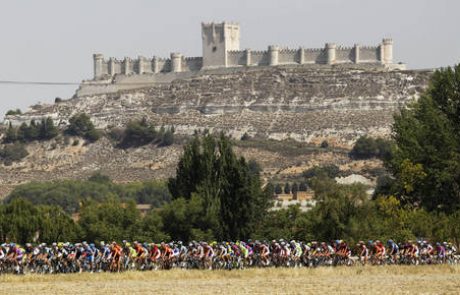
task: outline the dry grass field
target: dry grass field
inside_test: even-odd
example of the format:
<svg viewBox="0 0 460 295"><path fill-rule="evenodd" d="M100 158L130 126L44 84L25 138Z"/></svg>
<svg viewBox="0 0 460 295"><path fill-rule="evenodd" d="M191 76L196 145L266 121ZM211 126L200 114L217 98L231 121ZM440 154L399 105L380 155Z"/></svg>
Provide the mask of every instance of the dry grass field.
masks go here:
<svg viewBox="0 0 460 295"><path fill-rule="evenodd" d="M7 294L249 294L267 293L274 294L351 294L460 294L460 266L386 266L384 267L371 267L300 269L252 269L240 271L199 271L181 270L146 272L132 272L119 274L103 273L98 274L38 275L14 276L10 275L0 276L0 294Z"/></svg>

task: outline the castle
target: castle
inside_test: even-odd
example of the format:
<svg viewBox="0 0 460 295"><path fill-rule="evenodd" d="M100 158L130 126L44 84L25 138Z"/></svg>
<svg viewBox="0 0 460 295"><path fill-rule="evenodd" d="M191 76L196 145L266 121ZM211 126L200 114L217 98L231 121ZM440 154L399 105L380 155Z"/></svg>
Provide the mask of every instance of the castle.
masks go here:
<svg viewBox="0 0 460 295"><path fill-rule="evenodd" d="M266 51L255 51L248 49L240 50L240 26L236 23L222 22L224 23L202 23L202 57L185 57L179 53L172 53L168 59L155 57L151 58L139 57L133 60L127 57L122 60L111 58L107 60L100 54L94 54L94 80L101 80L108 79L117 75L139 75L163 73L173 73L194 72L212 69L263 66L294 65L314 64L323 65L349 64L368 65L380 65L386 68L395 69L404 69L404 64L393 64L393 39L383 39L382 43L377 46L361 46L357 44L352 47L342 47L332 43L326 43L324 48L310 49L305 48L291 49L270 45Z"/></svg>

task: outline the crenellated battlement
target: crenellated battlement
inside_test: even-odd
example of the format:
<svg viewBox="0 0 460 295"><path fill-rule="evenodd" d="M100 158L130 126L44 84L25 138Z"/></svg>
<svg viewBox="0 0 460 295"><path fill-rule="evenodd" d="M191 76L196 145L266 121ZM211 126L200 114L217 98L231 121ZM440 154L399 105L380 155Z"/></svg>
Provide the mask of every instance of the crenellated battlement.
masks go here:
<svg viewBox="0 0 460 295"><path fill-rule="evenodd" d="M248 49L240 50L240 28L238 23L232 22L213 23L201 23L202 29L203 57L186 57L177 52L171 53L169 58L152 57L148 58L140 56L136 59L126 57L122 60L114 58L104 59L103 54L94 54L94 80L104 80L119 75L136 75L190 72L211 69L256 66L264 66L316 64L332 65L337 64L373 64L392 69L404 69L404 64L393 64L393 40L385 37L378 46L364 46L357 44L353 46L345 46L327 42L323 48L305 48L301 47L296 49L272 45L268 46L267 50L254 50Z"/></svg>

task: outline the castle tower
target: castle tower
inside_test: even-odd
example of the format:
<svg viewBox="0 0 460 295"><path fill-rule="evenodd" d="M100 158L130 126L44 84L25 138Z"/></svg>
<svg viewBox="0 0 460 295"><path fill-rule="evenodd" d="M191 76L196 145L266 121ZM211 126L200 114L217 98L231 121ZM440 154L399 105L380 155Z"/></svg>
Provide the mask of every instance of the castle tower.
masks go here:
<svg viewBox="0 0 460 295"><path fill-rule="evenodd" d="M234 50L239 50L240 32L239 24L223 22L218 24L214 23L202 23L203 68L227 67L227 51Z"/></svg>
<svg viewBox="0 0 460 295"><path fill-rule="evenodd" d="M101 54L93 54L94 75L94 79L97 79L103 76L103 70L104 56Z"/></svg>
<svg viewBox="0 0 460 295"><path fill-rule="evenodd" d="M393 40L390 38L384 38L382 41L381 47L382 49L382 54L381 59L383 64L389 64L393 63Z"/></svg>

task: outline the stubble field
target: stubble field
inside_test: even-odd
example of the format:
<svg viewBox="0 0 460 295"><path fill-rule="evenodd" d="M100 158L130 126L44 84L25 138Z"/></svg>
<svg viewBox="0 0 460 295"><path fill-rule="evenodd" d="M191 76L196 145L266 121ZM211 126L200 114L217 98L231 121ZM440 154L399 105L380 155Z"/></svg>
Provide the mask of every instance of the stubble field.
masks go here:
<svg viewBox="0 0 460 295"><path fill-rule="evenodd" d="M11 275L0 276L0 294L7 294L185 294L292 294L334 294L338 293L351 294L460 294L460 266L385 266L383 267L369 267L301 269L251 269L239 271L220 271L180 270L145 272L133 272L117 274L107 273L92 274L40 275L15 276Z"/></svg>

